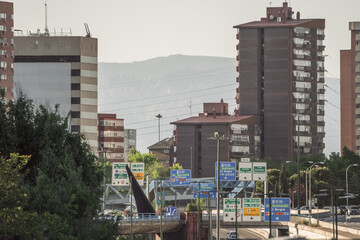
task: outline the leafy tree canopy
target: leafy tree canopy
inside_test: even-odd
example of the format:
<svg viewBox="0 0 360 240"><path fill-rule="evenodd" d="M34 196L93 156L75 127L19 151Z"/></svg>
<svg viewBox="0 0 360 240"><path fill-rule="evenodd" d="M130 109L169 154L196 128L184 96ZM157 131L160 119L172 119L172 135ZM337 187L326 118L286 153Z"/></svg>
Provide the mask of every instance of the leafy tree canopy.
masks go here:
<svg viewBox="0 0 360 240"><path fill-rule="evenodd" d="M2 157L1 162L7 162L3 159L17 159L19 166L23 166L20 172L23 179L20 183L14 177L14 182L20 185L19 193L11 193L11 188L6 189L16 199L22 203L19 207L27 214L33 216L39 231L35 230L37 238L54 238L59 239L63 238L72 239L108 239L113 237L116 232L113 224L97 220L98 212L100 205L100 198L102 194L101 182L104 175L104 170L97 162L96 156L92 154L89 146L82 135L68 132L69 121L67 117L60 117L58 106L52 111L41 105L36 109L31 100L21 96L17 101L6 103L3 98L0 102L0 120L2 124L0 131L0 150ZM19 153L19 155L31 156L30 160L26 157L15 157L10 153ZM14 218L16 212L8 212ZM14 234L7 239L17 238ZM24 196L22 192L26 193L26 199ZM56 233L55 237L50 237ZM18 174L20 169L17 169Z"/></svg>

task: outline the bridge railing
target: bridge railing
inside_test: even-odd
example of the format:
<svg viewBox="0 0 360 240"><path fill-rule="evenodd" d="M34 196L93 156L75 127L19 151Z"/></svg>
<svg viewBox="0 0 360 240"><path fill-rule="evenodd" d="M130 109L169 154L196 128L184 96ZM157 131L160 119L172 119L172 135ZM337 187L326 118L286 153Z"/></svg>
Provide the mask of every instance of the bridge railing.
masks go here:
<svg viewBox="0 0 360 240"><path fill-rule="evenodd" d="M133 213L133 223L138 224L136 223L145 224L160 223L160 216L159 214L151 213ZM164 224L169 223L181 222L181 220L179 214L169 215L168 215L164 213L162 217L163 218L162 220ZM130 224L131 220L131 218L130 214L128 214L122 218L119 219L119 224Z"/></svg>

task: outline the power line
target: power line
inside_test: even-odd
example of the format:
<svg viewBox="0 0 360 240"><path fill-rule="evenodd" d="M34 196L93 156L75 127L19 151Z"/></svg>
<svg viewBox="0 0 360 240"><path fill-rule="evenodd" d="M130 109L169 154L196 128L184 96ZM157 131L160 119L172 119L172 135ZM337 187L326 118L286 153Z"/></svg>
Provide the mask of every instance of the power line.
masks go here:
<svg viewBox="0 0 360 240"><path fill-rule="evenodd" d="M180 76L175 76L171 77L171 76L164 78L153 78L145 80L134 81L130 82L132 84L128 85L117 85L111 84L109 85L99 86L100 89L111 87L112 88L117 88L124 87L122 88L133 86L137 86L141 83L148 84L150 79L150 81L154 81L162 79L160 82L167 82L183 80L194 79L190 77L195 77L199 74L201 78L203 77L207 77L209 76L204 74L215 72L213 71L215 70L207 70L209 71L204 71L195 73L183 74ZM232 70L227 70L229 71L217 72L217 75L222 74L229 74L229 73L233 74L235 72ZM217 69L214 71L221 71L229 68L220 68L222 69ZM201 76L201 75L203 75L205 76ZM185 79L184 77L185 75Z"/></svg>
<svg viewBox="0 0 360 240"><path fill-rule="evenodd" d="M175 115L164 118L161 119L171 119L175 117L186 116L188 116L188 112L187 114ZM131 125L139 123L149 122L150 121L154 121L154 119L150 120L148 120L136 122L133 122L126 125ZM143 112L159 112L159 109L155 109L157 110L145 111ZM137 114L138 113L133 113L131 114L127 114L126 116ZM201 105L204 103L201 103L197 104L193 104L193 106L195 105L199 106L197 105ZM181 108L189 107L185 105L183 105L185 106L181 106ZM227 101L232 99L226 99L223 101ZM170 109L174 109L172 108L174 107L170 108ZM163 109L161 110L165 110L167 109ZM178 108L180 108L179 106Z"/></svg>
<svg viewBox="0 0 360 240"><path fill-rule="evenodd" d="M164 102L164 101L153 103L145 105L140 105L132 107L121 108L117 109L113 109L104 111L104 112L108 112L124 110L140 108L147 107L155 105L163 104L165 103L167 104L171 102L171 103L176 102L189 100L186 98L182 98L184 99L180 99L169 101ZM192 97L191 99L195 99L206 96L213 95L214 93L208 93L210 94L197 95L196 97ZM217 92L216 93L217 94L230 92L230 91L235 93L234 89L233 88L230 90L228 90Z"/></svg>
<svg viewBox="0 0 360 240"><path fill-rule="evenodd" d="M325 100L325 101L336 108L340 110L340 107L327 100Z"/></svg>
<svg viewBox="0 0 360 240"><path fill-rule="evenodd" d="M339 95L341 95L339 94L341 93L336 90L332 88L325 84L324 86L333 91Z"/></svg>
<svg viewBox="0 0 360 240"><path fill-rule="evenodd" d="M216 89L231 86L232 86L236 83L230 83L232 84L222 85L217 86L201 89L197 89L197 90L181 92L170 94L159 96L155 96L151 97L152 99L165 97L169 96L173 96L182 94L186 94L195 92L211 90L212 89ZM100 104L97 106L107 105L123 103L134 102L146 100L149 100L149 98L144 98L142 99L136 99L124 101L118 102L108 103Z"/></svg>

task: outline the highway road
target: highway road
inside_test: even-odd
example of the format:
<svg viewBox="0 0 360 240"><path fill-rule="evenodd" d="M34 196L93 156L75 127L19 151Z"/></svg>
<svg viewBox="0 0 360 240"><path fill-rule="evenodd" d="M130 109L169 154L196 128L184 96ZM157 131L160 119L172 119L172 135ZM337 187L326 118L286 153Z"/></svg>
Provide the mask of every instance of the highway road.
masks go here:
<svg viewBox="0 0 360 240"><path fill-rule="evenodd" d="M254 231L248 230L250 229L243 228L239 228L238 231L239 235L239 239L243 240L244 239L268 239L266 238L265 238L261 235L258 234ZM221 227L220 232L220 236L221 240L227 240L228 232L231 230L235 230L233 229L222 229ZM216 238L216 230L213 230L213 240L217 239Z"/></svg>

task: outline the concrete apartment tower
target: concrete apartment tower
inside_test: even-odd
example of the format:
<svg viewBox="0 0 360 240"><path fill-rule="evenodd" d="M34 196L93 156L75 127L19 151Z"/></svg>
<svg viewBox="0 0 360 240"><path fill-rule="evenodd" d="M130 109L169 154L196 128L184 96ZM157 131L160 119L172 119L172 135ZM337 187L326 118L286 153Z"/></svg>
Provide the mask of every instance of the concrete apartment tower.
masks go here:
<svg viewBox="0 0 360 240"><path fill-rule="evenodd" d="M237 81L239 85L236 96L237 104L236 115L259 115L261 128L261 156L279 164L288 160L293 160L296 156L299 137L301 155L306 154L322 154L324 147L323 139L325 135L324 130L324 63L323 46L325 19L301 19L298 11L294 19L292 9L285 1L282 7L268 7L266 11L266 17L260 20L234 26L238 30L237 37L239 41L237 48L237 70L239 74Z"/></svg>
<svg viewBox="0 0 360 240"><path fill-rule="evenodd" d="M13 76L14 72L13 68L14 52L14 40L13 27L14 23L13 16L13 3L0 1L0 88L5 91L5 97L7 101L13 99L13 95L12 91L13 87Z"/></svg>
<svg viewBox="0 0 360 240"><path fill-rule="evenodd" d="M71 111L71 117L70 124L71 132L79 132L84 134L95 154L98 148L97 105L98 95L97 90L98 76L97 72L98 66L98 61L97 56L98 48L97 39L89 37L89 33L86 37L74 36L51 36L45 30L45 33L30 34L27 36L14 36L15 45L14 49L15 53L14 67L15 71L14 80L14 95L24 94L33 99L35 104L44 104L52 107L56 104L60 103L60 110L63 115L67 115Z"/></svg>
<svg viewBox="0 0 360 240"><path fill-rule="evenodd" d="M349 22L349 29L351 32L351 49L347 50L340 50L340 75L341 107L341 150L345 146L351 150L359 154L360 146L360 22Z"/></svg>
<svg viewBox="0 0 360 240"><path fill-rule="evenodd" d="M98 114L98 119L99 141L99 159L105 159L110 162L124 162L124 119L120 119L116 118L116 114Z"/></svg>

